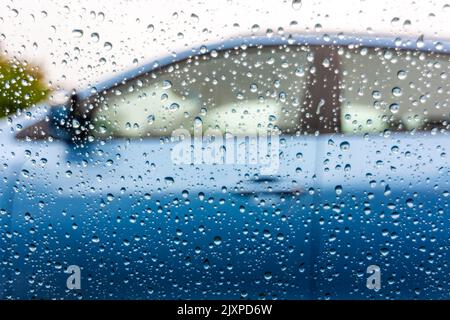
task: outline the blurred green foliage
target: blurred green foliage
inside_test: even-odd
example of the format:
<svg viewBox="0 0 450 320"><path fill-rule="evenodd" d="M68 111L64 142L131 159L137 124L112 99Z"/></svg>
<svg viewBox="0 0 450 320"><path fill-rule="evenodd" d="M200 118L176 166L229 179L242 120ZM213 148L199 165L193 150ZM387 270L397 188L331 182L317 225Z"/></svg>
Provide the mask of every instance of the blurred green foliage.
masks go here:
<svg viewBox="0 0 450 320"><path fill-rule="evenodd" d="M11 114L15 112L19 109L24 109L46 98L50 90L43 79L43 75L36 66L32 66L25 63L12 60L8 60L0 55L0 118Z"/></svg>

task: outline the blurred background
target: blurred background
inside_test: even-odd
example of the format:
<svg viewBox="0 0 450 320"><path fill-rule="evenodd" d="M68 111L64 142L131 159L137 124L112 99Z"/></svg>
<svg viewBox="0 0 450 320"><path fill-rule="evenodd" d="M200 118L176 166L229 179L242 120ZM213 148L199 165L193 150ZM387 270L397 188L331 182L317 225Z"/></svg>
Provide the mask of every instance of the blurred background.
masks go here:
<svg viewBox="0 0 450 320"><path fill-rule="evenodd" d="M68 89L86 87L110 76L165 55L188 49L195 45L219 41L241 35L262 34L325 33L338 33L362 35L387 35L446 39L450 38L448 23L450 19L450 1L418 1L342 0L338 1L300 0L235 0L197 1L159 0L148 1L136 0L98 0L94 1L86 0L63 1L47 0L34 1L20 0L0 0L0 117L13 112L18 108L24 108L46 98L51 91L61 88Z"/></svg>

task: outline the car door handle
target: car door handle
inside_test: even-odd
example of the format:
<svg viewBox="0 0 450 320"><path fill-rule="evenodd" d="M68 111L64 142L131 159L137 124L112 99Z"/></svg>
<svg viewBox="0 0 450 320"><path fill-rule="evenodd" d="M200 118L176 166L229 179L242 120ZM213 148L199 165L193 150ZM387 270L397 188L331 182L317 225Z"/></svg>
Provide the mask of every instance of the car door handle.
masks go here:
<svg viewBox="0 0 450 320"><path fill-rule="evenodd" d="M268 195L277 195L296 196L300 196L306 194L305 190L301 188L284 189L272 188L274 189L269 188L266 190L238 190L232 193L235 193L233 194L249 197L247 196Z"/></svg>
<svg viewBox="0 0 450 320"><path fill-rule="evenodd" d="M280 181L280 179L278 176L266 175L259 175L261 176L254 177L249 180L251 183L256 184L271 183L275 183Z"/></svg>

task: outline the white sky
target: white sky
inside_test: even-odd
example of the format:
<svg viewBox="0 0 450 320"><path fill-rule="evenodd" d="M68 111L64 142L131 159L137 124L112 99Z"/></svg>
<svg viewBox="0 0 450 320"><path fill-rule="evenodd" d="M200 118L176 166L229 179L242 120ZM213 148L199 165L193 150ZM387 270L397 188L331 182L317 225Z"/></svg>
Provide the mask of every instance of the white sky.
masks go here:
<svg viewBox="0 0 450 320"><path fill-rule="evenodd" d="M80 88L106 78L113 73L120 72L158 57L191 46L224 39L238 34L265 33L269 27L275 32L280 28L287 34L293 32L337 32L378 35L387 34L417 36L424 34L426 38L450 39L450 1L396 0L303 0L300 9L293 9L292 0L198 0L194 1L166 0L143 1L139 0L39 0L0 0L0 51L4 54L37 64L43 68L52 87ZM112 44L112 48L105 46L106 42ZM81 29L82 33L73 31Z"/></svg>

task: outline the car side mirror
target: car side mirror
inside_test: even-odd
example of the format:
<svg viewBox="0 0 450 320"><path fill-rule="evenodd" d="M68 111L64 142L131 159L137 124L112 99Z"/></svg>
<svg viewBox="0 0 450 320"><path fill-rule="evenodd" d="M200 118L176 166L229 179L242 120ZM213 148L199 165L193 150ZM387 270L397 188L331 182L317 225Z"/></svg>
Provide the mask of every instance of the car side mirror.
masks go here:
<svg viewBox="0 0 450 320"><path fill-rule="evenodd" d="M70 142L72 141L74 122L72 115L73 107L75 99L72 94L66 91L62 90L53 94L51 98L51 106L49 112L49 127L50 135L55 138L61 140Z"/></svg>

